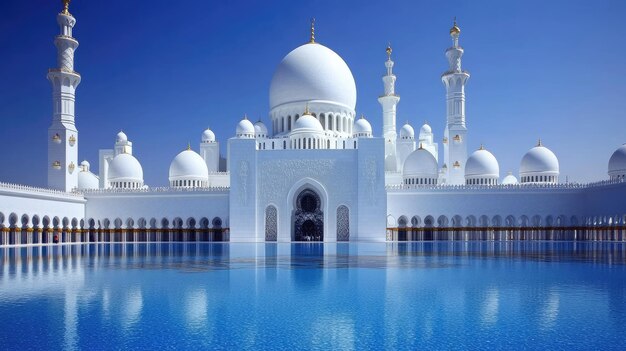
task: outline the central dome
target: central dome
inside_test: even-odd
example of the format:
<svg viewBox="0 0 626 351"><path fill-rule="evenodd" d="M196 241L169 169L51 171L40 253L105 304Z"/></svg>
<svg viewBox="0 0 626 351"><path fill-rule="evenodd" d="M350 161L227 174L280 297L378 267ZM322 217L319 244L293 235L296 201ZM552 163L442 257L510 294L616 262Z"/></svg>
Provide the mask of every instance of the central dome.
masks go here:
<svg viewBox="0 0 626 351"><path fill-rule="evenodd" d="M275 72L270 87L270 109L288 103L310 101L326 101L342 105L354 111L356 103L356 86L352 73L343 59L332 50L317 43L308 43L293 50L282 59Z"/></svg>

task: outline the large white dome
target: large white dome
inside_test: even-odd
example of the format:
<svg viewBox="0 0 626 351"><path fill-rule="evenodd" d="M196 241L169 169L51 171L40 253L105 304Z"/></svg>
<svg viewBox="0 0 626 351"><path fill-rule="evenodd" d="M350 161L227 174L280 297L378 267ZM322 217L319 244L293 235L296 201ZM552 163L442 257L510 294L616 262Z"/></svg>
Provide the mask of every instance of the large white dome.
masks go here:
<svg viewBox="0 0 626 351"><path fill-rule="evenodd" d="M270 110L286 103L312 101L323 101L330 102L345 106L351 110L355 110L356 100L356 85L352 74L348 66L342 58L329 48L317 43L309 43L298 47L285 56L276 69L270 85Z"/></svg>
<svg viewBox="0 0 626 351"><path fill-rule="evenodd" d="M620 176L621 177L626 176L626 144L621 145L612 155L609 161L608 168L608 173L611 178Z"/></svg>
<svg viewBox="0 0 626 351"><path fill-rule="evenodd" d="M169 178L170 182L176 180L193 180L208 181L208 168L203 158L193 150L188 149L179 153L173 160L170 165L169 172Z"/></svg>
<svg viewBox="0 0 626 351"><path fill-rule="evenodd" d="M132 155L125 153L121 153L114 157L109 166L108 175L109 182L132 182L143 183L143 172L142 167L137 159Z"/></svg>
<svg viewBox="0 0 626 351"><path fill-rule="evenodd" d="M438 178L438 166L437 161L433 155L427 150L422 148L418 148L409 155L404 163L403 172L404 177L433 178Z"/></svg>
<svg viewBox="0 0 626 351"><path fill-rule="evenodd" d="M553 152L540 143L538 145L530 149L523 157L520 166L520 176L549 175L553 175L558 176L559 172L559 163L557 158Z"/></svg>
<svg viewBox="0 0 626 351"><path fill-rule="evenodd" d="M473 152L467 160L465 167L465 177L497 178L499 178L499 165L496 158L492 153L481 147L481 148Z"/></svg>

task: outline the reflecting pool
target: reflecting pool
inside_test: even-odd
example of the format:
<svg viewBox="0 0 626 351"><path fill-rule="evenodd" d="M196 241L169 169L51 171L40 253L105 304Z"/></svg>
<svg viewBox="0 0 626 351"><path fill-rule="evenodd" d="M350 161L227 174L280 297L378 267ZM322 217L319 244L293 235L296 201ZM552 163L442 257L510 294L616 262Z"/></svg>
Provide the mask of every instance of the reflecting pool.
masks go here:
<svg viewBox="0 0 626 351"><path fill-rule="evenodd" d="M247 349L251 350L268 349L521 349L626 349L626 243L588 242L450 242L327 244L253 244L201 243L65 245L0 249L0 344L3 349Z"/></svg>

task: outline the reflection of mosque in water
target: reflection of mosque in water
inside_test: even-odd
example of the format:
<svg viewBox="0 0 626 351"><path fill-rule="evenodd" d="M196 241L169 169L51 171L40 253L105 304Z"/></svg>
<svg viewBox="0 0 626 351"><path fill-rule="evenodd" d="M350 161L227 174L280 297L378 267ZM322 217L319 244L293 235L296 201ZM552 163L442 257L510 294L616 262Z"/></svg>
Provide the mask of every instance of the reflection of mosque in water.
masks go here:
<svg viewBox="0 0 626 351"><path fill-rule="evenodd" d="M300 332L313 343L332 341L345 348L353 348L358 338L378 338L378 333L355 334L362 329L383 330L392 349L396 343L413 337L408 332L418 330L426 336L437 331L437 320L461 316L487 329L496 326L507 301L535 301L531 310L523 312L536 321L538 328L549 330L556 322L571 297L569 291L598 293L597 285L609 284L600 277L576 278L577 273L525 278L545 281L545 289L533 292L518 288L519 281L510 277L509 265L551 262L586 262L601 271L608 265L626 265L626 246L614 243L586 242L423 242L419 243L301 244L198 244L186 243L40 246L0 249L0 292L5 306L45 298L57 299L63 306L58 322L64 325L63 348L75 348L89 341L79 340L83 312L99 307L104 318L130 336L150 315L155 307L167 318L182 318L181 329L220 343L237 327L253 334L266 329L267 312L262 305L246 308L245 323L227 323L242 294L251 294L262 300L276 294L298 305L298 320L290 323L306 323ZM344 304L346 293L368 288L381 304L369 304L371 319L361 321L352 306ZM610 294L593 300L606 313L623 313L624 297ZM415 298L431 300L434 307L422 311L417 316L405 312ZM155 274L169 282L154 289L145 281ZM466 275L456 269L460 263L467 274L474 266L484 271L479 281L471 274ZM419 290L405 275L418 273ZM320 313L320 303L324 303L324 310L333 314ZM448 288L451 280L459 289ZM562 290L564 284L572 288ZM363 280L366 268L367 282ZM433 274L441 278L430 279Z"/></svg>

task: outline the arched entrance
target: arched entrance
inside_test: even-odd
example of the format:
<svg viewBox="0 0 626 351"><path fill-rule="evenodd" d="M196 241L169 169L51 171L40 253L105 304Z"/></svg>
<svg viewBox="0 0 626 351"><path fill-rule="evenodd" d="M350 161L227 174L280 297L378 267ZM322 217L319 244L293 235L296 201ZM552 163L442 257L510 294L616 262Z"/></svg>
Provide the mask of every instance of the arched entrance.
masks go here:
<svg viewBox="0 0 626 351"><path fill-rule="evenodd" d="M294 213L294 232L293 241L323 241L324 232L323 231L324 226L323 219L323 213L321 209L321 201L319 195L310 189L305 189L297 196L296 203L296 207Z"/></svg>

